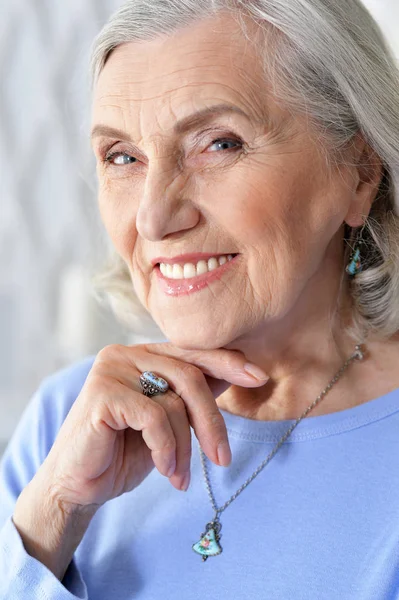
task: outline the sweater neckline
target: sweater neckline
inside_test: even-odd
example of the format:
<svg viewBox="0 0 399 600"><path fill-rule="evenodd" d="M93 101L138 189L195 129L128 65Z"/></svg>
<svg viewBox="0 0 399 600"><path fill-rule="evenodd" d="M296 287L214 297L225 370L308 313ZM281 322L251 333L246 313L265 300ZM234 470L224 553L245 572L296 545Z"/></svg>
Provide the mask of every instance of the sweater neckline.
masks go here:
<svg viewBox="0 0 399 600"><path fill-rule="evenodd" d="M343 433L372 423L399 411L399 387L384 395L354 407L324 415L304 417L284 443L292 443L322 438ZM255 420L233 414L221 409L221 413L224 418L229 436L253 442L272 442L276 443L296 420L263 421Z"/></svg>

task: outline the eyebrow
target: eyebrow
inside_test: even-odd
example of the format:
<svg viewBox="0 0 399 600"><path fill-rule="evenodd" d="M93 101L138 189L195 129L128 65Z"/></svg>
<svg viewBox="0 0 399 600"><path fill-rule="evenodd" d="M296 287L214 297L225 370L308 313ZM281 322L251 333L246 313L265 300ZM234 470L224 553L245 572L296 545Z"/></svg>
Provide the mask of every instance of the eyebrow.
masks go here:
<svg viewBox="0 0 399 600"><path fill-rule="evenodd" d="M173 128L174 133L181 134L186 132L204 123L221 114L232 113L239 114L249 120L249 116L240 108L234 105L226 104L219 104L202 109L176 122ZM124 141L132 141L130 137L125 131L105 125L99 124L93 127L91 134L91 139L98 136L112 137L116 137Z"/></svg>

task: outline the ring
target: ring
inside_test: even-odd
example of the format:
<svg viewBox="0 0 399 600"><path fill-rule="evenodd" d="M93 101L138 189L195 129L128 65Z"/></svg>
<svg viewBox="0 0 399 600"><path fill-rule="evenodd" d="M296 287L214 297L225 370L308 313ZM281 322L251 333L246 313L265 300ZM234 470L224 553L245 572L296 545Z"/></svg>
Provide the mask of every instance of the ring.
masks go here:
<svg viewBox="0 0 399 600"><path fill-rule="evenodd" d="M142 389L143 394L150 397L159 393L166 393L169 388L169 385L167 381L153 372L145 371L140 376L140 382Z"/></svg>

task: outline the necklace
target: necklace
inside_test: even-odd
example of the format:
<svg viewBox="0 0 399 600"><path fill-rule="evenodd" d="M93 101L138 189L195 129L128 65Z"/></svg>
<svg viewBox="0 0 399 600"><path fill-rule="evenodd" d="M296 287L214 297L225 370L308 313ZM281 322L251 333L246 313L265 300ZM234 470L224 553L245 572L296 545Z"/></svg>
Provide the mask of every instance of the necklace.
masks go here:
<svg viewBox="0 0 399 600"><path fill-rule="evenodd" d="M325 396L338 381L351 363L356 360L363 360L364 356L361 346L357 345L354 352L345 362L327 386L314 401L290 427L280 439L267 457L233 495L220 507L218 508L211 485L208 470L206 464L206 457L199 445L200 455L204 477L207 490L215 515L213 520L206 524L205 531L201 535L199 541L192 546L193 550L202 556L202 560L206 561L208 557L220 555L222 551L220 543L220 538L221 524L219 516L241 493L265 467L274 456L282 445L301 421Z"/></svg>

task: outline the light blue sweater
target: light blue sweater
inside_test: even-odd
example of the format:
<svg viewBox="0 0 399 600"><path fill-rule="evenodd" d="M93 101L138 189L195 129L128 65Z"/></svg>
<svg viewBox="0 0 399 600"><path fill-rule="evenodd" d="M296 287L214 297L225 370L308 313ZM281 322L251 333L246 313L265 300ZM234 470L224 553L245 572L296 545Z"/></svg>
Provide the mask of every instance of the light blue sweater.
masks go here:
<svg viewBox="0 0 399 600"><path fill-rule="evenodd" d="M94 356L47 377L28 405L3 457L0 474L0 600L140 600L196 600L204 598L221 600L399 600L399 389L355 408L324 416L308 417L302 421L269 464L222 515L222 553L203 562L192 548L213 514L202 476L197 439L193 436L192 480L188 492L178 492L155 468L138 488L105 504L96 514L75 554L62 583L40 563L26 553L11 518L17 497L33 476L46 456L91 367ZM267 422L253 421L224 412L234 459L229 468L219 467L208 461L211 479L219 506L229 498L269 453L290 422Z"/></svg>

